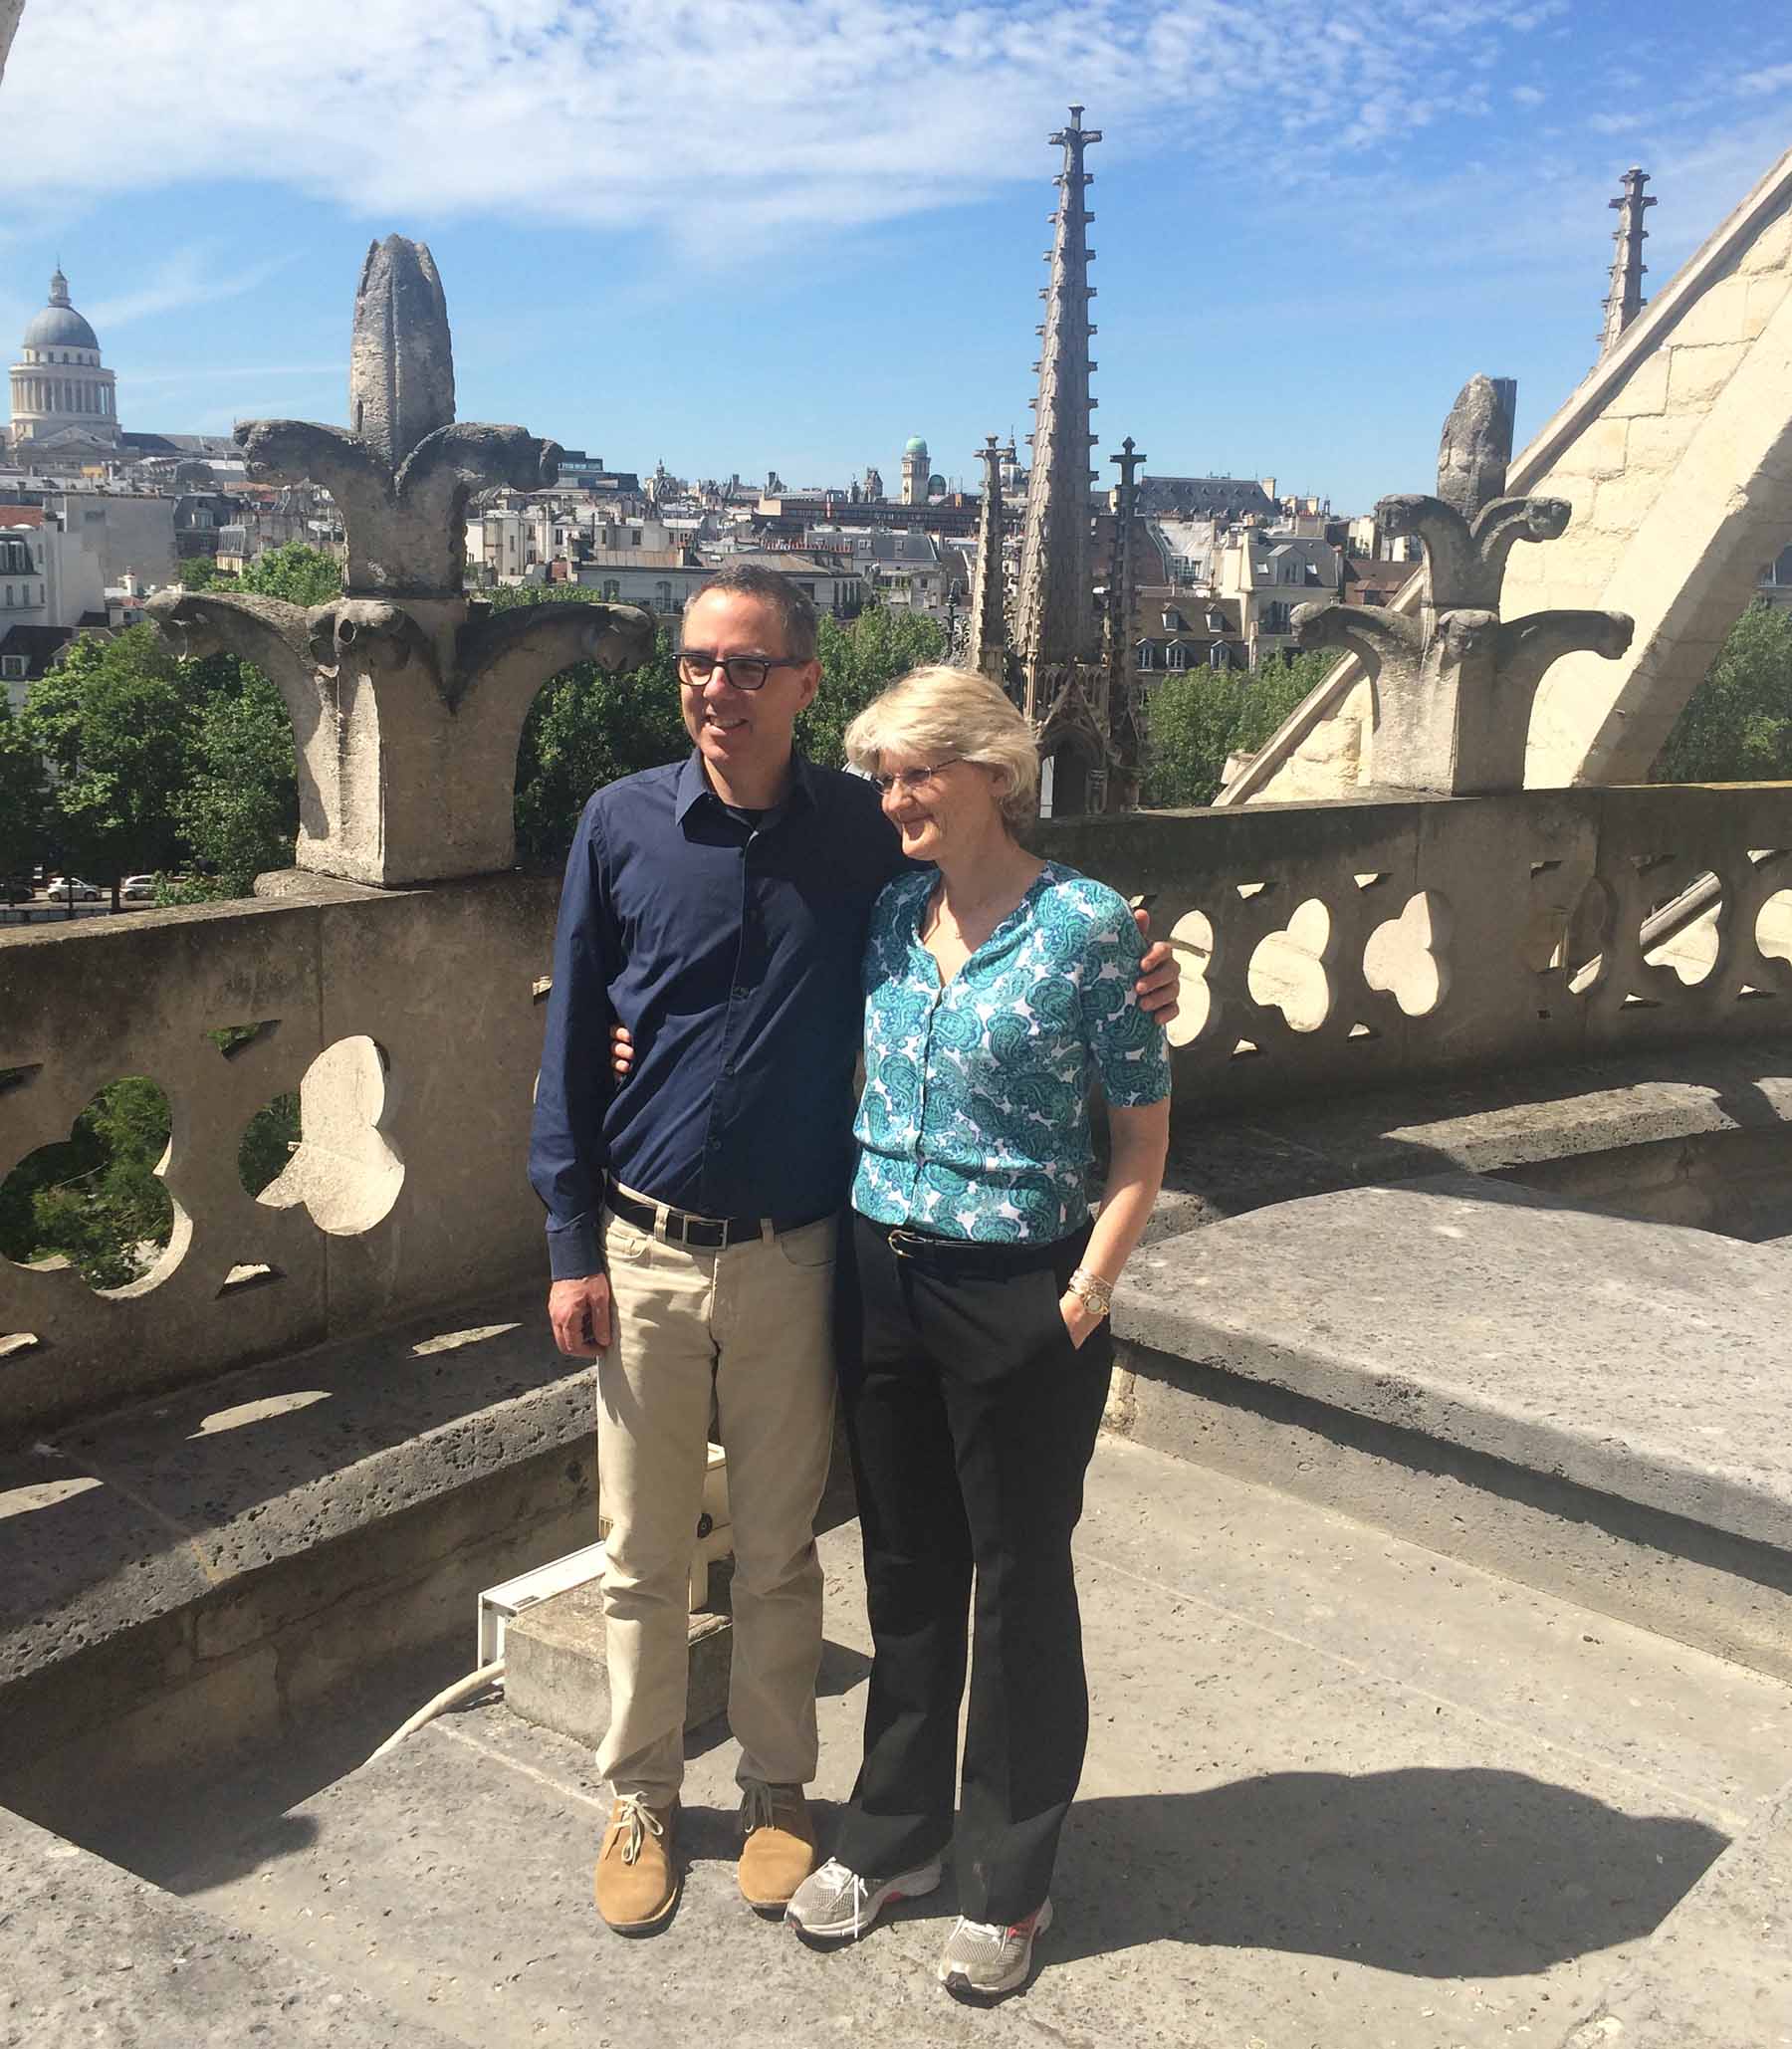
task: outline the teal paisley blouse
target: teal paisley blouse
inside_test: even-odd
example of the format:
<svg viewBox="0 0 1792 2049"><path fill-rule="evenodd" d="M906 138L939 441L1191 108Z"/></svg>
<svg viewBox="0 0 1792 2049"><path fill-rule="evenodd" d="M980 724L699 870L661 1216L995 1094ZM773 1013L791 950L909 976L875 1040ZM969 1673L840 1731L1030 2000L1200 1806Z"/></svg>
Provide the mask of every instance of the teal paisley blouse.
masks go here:
<svg viewBox="0 0 1792 2049"><path fill-rule="evenodd" d="M852 1195L853 1208L871 1220L964 1239L1053 1241L1079 1228L1089 1216L1084 1184L1092 1156L1085 1095L1097 1077L1111 1106L1158 1103L1171 1093L1165 1033L1138 1007L1134 991L1145 944L1122 897L1059 863L1047 863L1019 903L944 989L935 960L917 937L937 871L901 875L883 890L873 910L866 953L865 1084L855 1125L861 1153Z"/></svg>

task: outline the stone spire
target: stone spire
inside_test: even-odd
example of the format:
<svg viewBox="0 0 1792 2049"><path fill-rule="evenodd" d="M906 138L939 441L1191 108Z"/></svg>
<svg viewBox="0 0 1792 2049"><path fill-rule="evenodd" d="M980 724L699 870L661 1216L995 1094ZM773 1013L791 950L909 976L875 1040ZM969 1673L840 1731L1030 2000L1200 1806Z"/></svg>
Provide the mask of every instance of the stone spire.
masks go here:
<svg viewBox="0 0 1792 2049"><path fill-rule="evenodd" d="M1003 551L1005 508L1001 471L1005 453L992 433L978 454L985 472L971 594L967 665L999 683L1005 682L1008 638Z"/></svg>
<svg viewBox="0 0 1792 2049"><path fill-rule="evenodd" d="M1048 667L1087 660L1094 654L1095 624L1091 601L1090 481L1091 413L1089 303L1087 225L1094 217L1082 204L1091 177L1083 168L1084 151L1102 132L1081 126L1081 106L1071 106L1069 123L1048 138L1064 152L1049 262L1041 344L1025 527L1014 622L1014 651L1022 670L1027 716L1040 721L1050 712Z"/></svg>
<svg viewBox="0 0 1792 2049"><path fill-rule="evenodd" d="M1651 175L1634 165L1622 175L1622 192L1607 203L1620 214L1620 225L1613 233L1615 247L1600 342L1601 356L1611 349L1643 308L1642 279L1647 269L1642 260L1642 243L1648 238L1643 222L1644 211L1658 202L1642 190Z"/></svg>
<svg viewBox="0 0 1792 2049"><path fill-rule="evenodd" d="M1122 452L1109 459L1119 467L1120 477L1114 498L1114 535L1103 623L1104 639L1103 657L1107 675L1108 747L1111 767L1106 798L1109 808L1130 808L1137 804L1144 753L1144 720L1133 650L1133 607L1137 584L1137 470L1148 460L1129 435L1122 442Z"/></svg>

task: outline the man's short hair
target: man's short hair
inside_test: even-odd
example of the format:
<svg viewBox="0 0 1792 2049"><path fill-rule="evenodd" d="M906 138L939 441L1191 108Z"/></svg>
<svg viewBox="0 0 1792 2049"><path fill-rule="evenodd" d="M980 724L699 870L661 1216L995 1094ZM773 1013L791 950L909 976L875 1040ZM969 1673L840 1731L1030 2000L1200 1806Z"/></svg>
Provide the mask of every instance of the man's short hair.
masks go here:
<svg viewBox="0 0 1792 2049"><path fill-rule="evenodd" d="M818 624L814 603L781 572L753 564L737 563L726 566L697 591L691 602L711 591L721 590L748 596L766 603L777 614L785 642L785 654L800 660L812 660L816 657Z"/></svg>

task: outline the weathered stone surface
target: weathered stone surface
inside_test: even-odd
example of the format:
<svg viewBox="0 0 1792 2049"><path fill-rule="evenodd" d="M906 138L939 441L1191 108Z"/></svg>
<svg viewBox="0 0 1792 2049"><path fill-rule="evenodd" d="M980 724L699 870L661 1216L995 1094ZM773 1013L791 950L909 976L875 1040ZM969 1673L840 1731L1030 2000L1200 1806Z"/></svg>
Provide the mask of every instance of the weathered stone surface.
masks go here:
<svg viewBox="0 0 1792 2049"><path fill-rule="evenodd" d="M426 436L455 419L452 346L443 288L428 246L394 235L369 245L356 294L349 359L349 417L351 431L377 453L388 470L396 470Z"/></svg>
<svg viewBox="0 0 1792 2049"><path fill-rule="evenodd" d="M1792 1786L1766 1805L1668 1918L1600 1999L1593 2013L1571 2030L1561 2049L1770 2049L1792 2044L1792 1934L1787 1903L1792 1894Z"/></svg>
<svg viewBox="0 0 1792 2049"><path fill-rule="evenodd" d="M90 1776L122 1776L254 1729L265 1735L365 1657L369 1639L389 1652L471 1628L477 1591L595 1538L591 1379L553 1351L535 1288L517 1296L240 1372L74 1429L7 1471L39 1488L38 1498L0 1494L17 1569L0 1586L0 1780L17 1805L60 1798L58 1746ZM99 1759L80 1747L98 1737Z"/></svg>
<svg viewBox="0 0 1792 2049"><path fill-rule="evenodd" d="M65 2049L96 2042L131 2049L166 2043L193 2049L234 2049L255 2040L340 2049L447 2049L452 2038L369 1997L345 1977L333 1976L244 1929L236 1928L0 1808L0 2044L12 2049Z"/></svg>
<svg viewBox="0 0 1792 2049"><path fill-rule="evenodd" d="M1502 622L1501 593L1508 560L1518 542L1553 543L1566 532L1573 508L1561 497L1498 497L1509 452L1512 391L1482 376L1465 387L1444 429L1438 494L1384 497L1375 510L1383 532L1419 538L1424 552L1424 590L1415 611L1329 599L1296 605L1292 618L1301 649L1339 648L1358 661L1371 682L1373 774L1382 789L1467 794L1521 788L1532 703L1545 673L1561 658L1584 649L1615 659L1628 646L1633 624L1626 616L1585 609L1548 609ZM1626 422L1600 422L1604 443L1585 452L1588 477L1622 473Z"/></svg>
<svg viewBox="0 0 1792 2049"><path fill-rule="evenodd" d="M1444 424L1438 465L1439 497L1470 521L1483 507L1503 495L1512 448L1516 386L1512 379L1493 379L1478 373L1463 386Z"/></svg>
<svg viewBox="0 0 1792 2049"><path fill-rule="evenodd" d="M601 1742L610 1714L601 1588L593 1581L535 1605L506 1626L505 1700L510 1708L527 1721L556 1731L593 1749ZM686 1729L695 1730L727 1710L733 1625L729 1614L712 1609L691 1615Z"/></svg>
<svg viewBox="0 0 1792 2049"><path fill-rule="evenodd" d="M0 1333L33 1332L39 1345L6 1359L0 1381L0 1442L14 1441L57 1418L489 1291L542 1271L541 1213L525 1177L528 1119L542 1028L532 990L550 965L556 884L512 875L414 893L328 884L290 897L9 932L0 938L0 1065L29 1070L26 1081L0 1094L0 1174L37 1147L62 1140L95 1091L122 1075L147 1074L168 1094L175 1137L162 1177L178 1215L167 1255L130 1291L97 1296L74 1270L25 1269L0 1260ZM247 1194L237 1164L245 1126L274 1096L306 1092L309 1145L269 1200ZM246 1023L266 1027L227 1057L206 1034ZM339 1070L312 1067L342 1041L355 1041L358 1057ZM231 1277L253 1264L270 1269L251 1287ZM369 1059L380 1067L376 1092L360 1091Z"/></svg>
<svg viewBox="0 0 1792 2049"><path fill-rule="evenodd" d="M1777 1252L1674 1227L1613 1218L1515 1186L1447 1176L1306 1199L1213 1228L1184 1261L1162 1251L1128 1290L1118 1330L1385 1421L1434 1435L1792 1553L1792 1394L1779 1370L1792 1304L1792 1268ZM1359 1277L1347 1291L1334 1278L1346 1265Z"/></svg>
<svg viewBox="0 0 1792 2049"><path fill-rule="evenodd" d="M548 678L577 658L617 670L637 667L652 649L653 619L635 606L597 605L548 626L472 610L463 592L465 513L474 493L501 485L531 491L556 481L559 449L515 426L455 424L451 346L441 283L427 247L393 235L370 247L357 293L349 378L351 430L286 419L243 423L236 432L252 476L313 480L328 487L340 510L347 541L343 598L308 610L268 597L170 591L151 602L150 615L182 653L227 648L257 662L276 679L293 720L300 770L299 866L384 887L505 870L515 861L513 801L517 745L530 702Z"/></svg>
<svg viewBox="0 0 1792 2049"><path fill-rule="evenodd" d="M1105 2044L1323 2043L1330 2049L1496 2049L1553 2035L1590 2002L1785 1772L1790 1735L1780 1687L1289 1499L1111 1441L1095 1455L1077 1546L1092 1701L1090 1753L1052 1888L1057 1919L1026 1996L981 2013L942 1996L932 1970L955 1908L954 1885L885 1917L871 1939L819 1956L745 1911L735 1884L738 1750L726 1739L690 1743L681 1834L690 1872L672 1925L650 1943L614 1941L592 1923L589 1870L607 1809L587 1750L487 1708L446 1717L370 1768L295 1801L271 1788L259 1826L231 1837L163 1815L162 1838L185 1836L187 1852L136 1841L132 1860L221 1916L297 1947L394 2006L489 2049L621 2041L646 2049L724 2042L765 2049L851 2039L877 2049L1097 2040ZM817 1795L843 1798L860 1755L866 1638L855 1529L821 1542L828 1597Z"/></svg>

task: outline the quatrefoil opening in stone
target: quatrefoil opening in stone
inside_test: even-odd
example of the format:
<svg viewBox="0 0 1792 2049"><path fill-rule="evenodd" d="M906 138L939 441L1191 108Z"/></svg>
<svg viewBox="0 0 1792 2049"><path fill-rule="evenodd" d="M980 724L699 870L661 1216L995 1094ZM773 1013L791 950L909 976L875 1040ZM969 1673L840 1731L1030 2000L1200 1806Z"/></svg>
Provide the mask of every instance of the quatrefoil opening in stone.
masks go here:
<svg viewBox="0 0 1792 2049"><path fill-rule="evenodd" d="M1317 1031L1332 1014L1337 995L1329 966L1333 949L1333 920L1323 901L1310 897L1297 905L1284 928L1264 936L1252 953L1245 979L1249 996L1259 1008L1279 1008L1289 1027L1298 1032Z"/></svg>
<svg viewBox="0 0 1792 2049"><path fill-rule="evenodd" d="M1708 979L1715 967L1719 949L1724 905L1719 876L1707 869L1681 889L1663 889L1650 903L1638 932L1644 965L1654 968L1670 967L1682 986L1695 987ZM1664 860L1656 871L1660 876L1674 873L1673 865ZM1668 929L1656 933L1652 922L1665 917Z"/></svg>
<svg viewBox="0 0 1792 2049"><path fill-rule="evenodd" d="M283 1170L255 1194L258 1201L279 1210L303 1205L317 1227L335 1236L356 1236L373 1228L389 1214L404 1180L404 1163L383 1126L389 1103L386 1057L371 1037L356 1035L337 1040L315 1057L300 1084L298 1140ZM277 1102L258 1116L279 1118L283 1113Z"/></svg>
<svg viewBox="0 0 1792 2049"><path fill-rule="evenodd" d="M1451 914L1446 900L1437 892L1425 890L1411 896L1398 917L1379 924L1366 943L1363 960L1364 979L1371 989L1392 995L1406 1017L1423 1017L1432 1013L1442 1004L1451 984L1448 948L1451 932Z"/></svg>
<svg viewBox="0 0 1792 2049"><path fill-rule="evenodd" d="M147 1076L125 1076L100 1089L74 1120L69 1137L32 1150L0 1182L0 1256L40 1271L71 1267L99 1294L129 1298L160 1286L181 1262L191 1239L191 1221L164 1185L171 1149L171 1112L165 1092Z"/></svg>
<svg viewBox="0 0 1792 2049"><path fill-rule="evenodd" d="M1779 889L1768 896L1762 904L1755 923L1754 936L1756 948L1764 959L1792 962L1792 889Z"/></svg>
<svg viewBox="0 0 1792 2049"><path fill-rule="evenodd" d="M1190 910L1171 929L1169 942L1182 974L1177 1016L1165 1029L1170 1044L1177 1048L1193 1043L1206 1029L1214 1011L1213 991L1208 979L1214 948L1214 932L1211 920L1201 910Z"/></svg>

